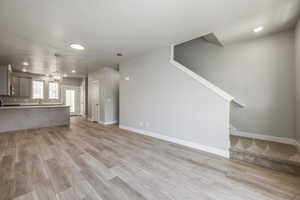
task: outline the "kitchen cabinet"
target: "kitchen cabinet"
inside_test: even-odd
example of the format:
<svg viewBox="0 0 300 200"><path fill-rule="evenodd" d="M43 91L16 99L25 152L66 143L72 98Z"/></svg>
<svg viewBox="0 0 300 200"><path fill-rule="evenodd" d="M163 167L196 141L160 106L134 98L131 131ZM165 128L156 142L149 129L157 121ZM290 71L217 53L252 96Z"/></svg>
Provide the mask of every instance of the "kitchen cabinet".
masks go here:
<svg viewBox="0 0 300 200"><path fill-rule="evenodd" d="M29 97L31 96L32 84L32 78L26 77L19 77L13 76L11 79L11 95L17 97Z"/></svg>
<svg viewBox="0 0 300 200"><path fill-rule="evenodd" d="M0 95L6 95L4 96L10 95L10 71L9 66L0 66Z"/></svg>
<svg viewBox="0 0 300 200"><path fill-rule="evenodd" d="M22 97L29 97L31 96L32 80L31 78L25 78L21 77L20 79L19 77L19 96Z"/></svg>
<svg viewBox="0 0 300 200"><path fill-rule="evenodd" d="M14 96L19 96L19 78L15 76L12 76L11 79L11 94L9 95Z"/></svg>

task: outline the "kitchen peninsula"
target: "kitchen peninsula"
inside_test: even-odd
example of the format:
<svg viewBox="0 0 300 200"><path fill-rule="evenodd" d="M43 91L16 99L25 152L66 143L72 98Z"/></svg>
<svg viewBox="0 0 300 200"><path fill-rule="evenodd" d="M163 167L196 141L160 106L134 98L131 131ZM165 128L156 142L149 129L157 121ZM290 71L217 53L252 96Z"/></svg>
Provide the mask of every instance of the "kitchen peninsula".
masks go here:
<svg viewBox="0 0 300 200"><path fill-rule="evenodd" d="M21 130L41 128L56 126L69 126L70 120L70 111L69 106L63 105L30 105L32 106L26 105L28 106L6 106L0 107L0 133Z"/></svg>

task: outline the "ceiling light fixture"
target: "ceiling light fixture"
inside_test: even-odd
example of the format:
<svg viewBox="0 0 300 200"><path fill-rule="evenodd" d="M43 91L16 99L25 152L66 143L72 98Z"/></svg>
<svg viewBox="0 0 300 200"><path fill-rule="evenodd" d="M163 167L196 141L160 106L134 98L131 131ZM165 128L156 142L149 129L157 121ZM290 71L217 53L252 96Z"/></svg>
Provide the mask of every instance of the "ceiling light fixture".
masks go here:
<svg viewBox="0 0 300 200"><path fill-rule="evenodd" d="M29 66L29 63L27 62L23 62L24 67L25 66Z"/></svg>
<svg viewBox="0 0 300 200"><path fill-rule="evenodd" d="M72 70L72 73L76 73L76 70Z"/></svg>
<svg viewBox="0 0 300 200"><path fill-rule="evenodd" d="M67 77L69 75L65 74L64 73L63 77Z"/></svg>
<svg viewBox="0 0 300 200"><path fill-rule="evenodd" d="M253 31L256 33L261 31L265 28L262 26L255 28Z"/></svg>
<svg viewBox="0 0 300 200"><path fill-rule="evenodd" d="M23 67L22 72L27 72L27 70L28 69L24 68Z"/></svg>
<svg viewBox="0 0 300 200"><path fill-rule="evenodd" d="M79 44L72 44L69 46L73 49L78 50L84 50L85 48L85 47Z"/></svg>

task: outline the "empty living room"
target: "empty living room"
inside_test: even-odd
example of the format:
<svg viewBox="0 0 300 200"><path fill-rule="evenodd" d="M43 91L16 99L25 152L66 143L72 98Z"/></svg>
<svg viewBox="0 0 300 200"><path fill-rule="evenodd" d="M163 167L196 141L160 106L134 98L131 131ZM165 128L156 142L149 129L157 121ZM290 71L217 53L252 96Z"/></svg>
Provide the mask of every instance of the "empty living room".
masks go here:
<svg viewBox="0 0 300 200"><path fill-rule="evenodd" d="M300 200L300 0L130 0L84 0L0 0L0 200Z"/></svg>

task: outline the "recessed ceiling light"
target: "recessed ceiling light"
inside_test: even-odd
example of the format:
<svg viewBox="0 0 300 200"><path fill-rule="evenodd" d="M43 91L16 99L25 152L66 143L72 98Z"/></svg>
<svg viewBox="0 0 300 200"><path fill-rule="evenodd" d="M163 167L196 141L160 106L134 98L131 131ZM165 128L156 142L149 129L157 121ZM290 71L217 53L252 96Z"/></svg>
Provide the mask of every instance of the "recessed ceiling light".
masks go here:
<svg viewBox="0 0 300 200"><path fill-rule="evenodd" d="M25 66L28 66L30 64L27 62L23 62L24 67Z"/></svg>
<svg viewBox="0 0 300 200"><path fill-rule="evenodd" d="M256 33L261 31L265 28L262 26L255 28L253 31Z"/></svg>
<svg viewBox="0 0 300 200"><path fill-rule="evenodd" d="M23 72L27 72L27 69L25 68L22 69Z"/></svg>
<svg viewBox="0 0 300 200"><path fill-rule="evenodd" d="M67 77L69 75L65 74L64 73L63 77Z"/></svg>
<svg viewBox="0 0 300 200"><path fill-rule="evenodd" d="M85 47L79 44L71 44L70 47L77 50L84 50L85 48Z"/></svg>
<svg viewBox="0 0 300 200"><path fill-rule="evenodd" d="M76 73L76 70L72 70L72 73Z"/></svg>

